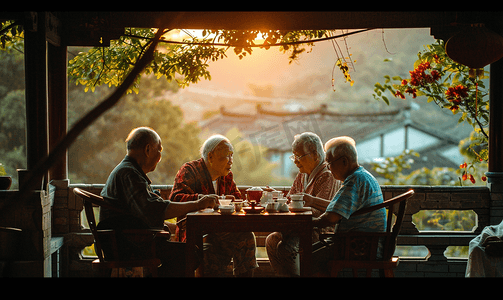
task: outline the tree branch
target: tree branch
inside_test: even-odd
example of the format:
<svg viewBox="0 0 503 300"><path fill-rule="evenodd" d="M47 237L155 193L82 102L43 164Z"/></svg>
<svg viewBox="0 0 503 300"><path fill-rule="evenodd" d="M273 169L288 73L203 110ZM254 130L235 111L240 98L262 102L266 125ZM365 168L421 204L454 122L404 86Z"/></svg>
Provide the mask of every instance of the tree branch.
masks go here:
<svg viewBox="0 0 503 300"><path fill-rule="evenodd" d="M114 106L126 92L134 82L136 78L153 59L153 54L163 32L164 28L159 28L154 38L149 42L150 46L143 56L138 60L134 67L122 83L112 94L78 121L67 133L50 153L36 165L33 169L29 171L24 181L19 189L19 194L10 198L0 210L0 216L8 210L6 208L14 203L27 200L30 193L36 188L36 183L34 179L44 175L56 161L78 137L83 131L104 113Z"/></svg>
<svg viewBox="0 0 503 300"><path fill-rule="evenodd" d="M245 44L231 44L208 42L191 42L160 40L161 43L175 44L182 45L210 46L236 47L248 47L263 48L267 47L280 46L301 44L318 42L323 41L330 40L355 34L375 29L376 28L370 28L364 29L358 31L350 32L344 34L322 38L317 39L300 41L280 43L270 44L251 45ZM149 38L135 35L127 34L123 36L134 38L145 39Z"/></svg>
<svg viewBox="0 0 503 300"><path fill-rule="evenodd" d="M9 30L14 27L20 25L17 21L4 28L0 30L0 35L2 35Z"/></svg>

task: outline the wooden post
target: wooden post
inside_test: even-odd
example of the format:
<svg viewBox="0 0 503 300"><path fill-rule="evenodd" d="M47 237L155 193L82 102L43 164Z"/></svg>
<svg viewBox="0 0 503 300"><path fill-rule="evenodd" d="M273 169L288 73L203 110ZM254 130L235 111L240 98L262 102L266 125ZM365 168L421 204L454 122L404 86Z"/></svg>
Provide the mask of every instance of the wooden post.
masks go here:
<svg viewBox="0 0 503 300"><path fill-rule="evenodd" d="M488 172L503 172L503 96L503 59L500 60L490 65L490 89L489 93L490 101L490 113L489 136L489 161Z"/></svg>
<svg viewBox="0 0 503 300"><path fill-rule="evenodd" d="M39 12L31 16L35 19L27 18L25 24L24 50L25 58L25 77L26 119L26 140L27 162L27 170L32 171L38 162L48 155L47 112L47 93L46 84L47 62L47 51L45 35L45 13ZM35 179L37 189L42 187L43 176Z"/></svg>
<svg viewBox="0 0 503 300"><path fill-rule="evenodd" d="M491 193L490 218L490 224L495 225L500 223L503 219L503 59L490 64L490 76L489 101L490 105L489 140L489 153L488 172L486 173L488 185ZM492 29L499 34L503 34L503 25L500 21L495 23Z"/></svg>
<svg viewBox="0 0 503 300"><path fill-rule="evenodd" d="M68 97L67 64L67 47L63 45L57 46L48 43L48 102L49 124L49 149L52 151L57 144L67 132L67 120L68 110L67 101ZM68 152L67 150L49 170L49 180L64 180L68 178Z"/></svg>

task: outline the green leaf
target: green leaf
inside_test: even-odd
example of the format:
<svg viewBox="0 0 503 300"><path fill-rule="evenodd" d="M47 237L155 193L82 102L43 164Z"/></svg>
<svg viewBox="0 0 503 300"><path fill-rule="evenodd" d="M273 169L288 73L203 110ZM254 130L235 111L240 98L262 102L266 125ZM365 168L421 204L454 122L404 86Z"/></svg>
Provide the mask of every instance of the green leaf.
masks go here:
<svg viewBox="0 0 503 300"><path fill-rule="evenodd" d="M383 101L388 105L389 105L389 101L387 97L386 96L382 96Z"/></svg>

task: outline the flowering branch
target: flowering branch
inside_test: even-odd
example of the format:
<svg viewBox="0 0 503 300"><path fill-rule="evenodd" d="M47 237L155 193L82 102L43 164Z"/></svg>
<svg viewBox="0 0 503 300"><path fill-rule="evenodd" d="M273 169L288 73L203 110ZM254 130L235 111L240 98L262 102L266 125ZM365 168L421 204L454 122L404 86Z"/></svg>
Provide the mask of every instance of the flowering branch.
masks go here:
<svg viewBox="0 0 503 300"><path fill-rule="evenodd" d="M467 122L473 126L475 133L482 136L477 139L473 139L469 148L476 155L470 167L475 169L474 163L488 160L487 142L488 136L486 130L489 120L489 102L485 97L487 93L482 79L486 79L483 70L474 74L468 67L455 62L448 57L445 51L445 44L441 39L428 46L426 50L418 54L418 59L414 65L414 70L409 71L410 78L403 79L399 76L384 76L386 80L384 85L376 82L373 97L377 100L382 100L389 105L389 101L385 94L387 90L396 98L406 99L406 94L414 99L419 96L426 96L428 102L435 102L439 107L448 109L454 114L462 113L458 123ZM475 183L474 177L466 172L466 163L459 167L464 170L463 180L469 179Z"/></svg>

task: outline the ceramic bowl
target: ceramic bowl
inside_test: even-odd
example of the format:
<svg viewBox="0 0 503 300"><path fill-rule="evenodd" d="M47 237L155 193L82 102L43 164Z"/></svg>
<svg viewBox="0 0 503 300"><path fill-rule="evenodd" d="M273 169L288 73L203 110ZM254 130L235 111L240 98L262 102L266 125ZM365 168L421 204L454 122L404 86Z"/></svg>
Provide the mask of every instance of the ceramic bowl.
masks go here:
<svg viewBox="0 0 503 300"><path fill-rule="evenodd" d="M229 205L223 206L222 205L218 208L220 209L220 213L223 214L232 214L234 211L234 207L233 205Z"/></svg>

